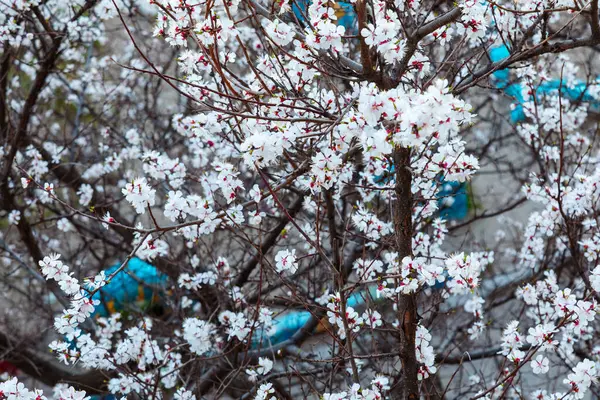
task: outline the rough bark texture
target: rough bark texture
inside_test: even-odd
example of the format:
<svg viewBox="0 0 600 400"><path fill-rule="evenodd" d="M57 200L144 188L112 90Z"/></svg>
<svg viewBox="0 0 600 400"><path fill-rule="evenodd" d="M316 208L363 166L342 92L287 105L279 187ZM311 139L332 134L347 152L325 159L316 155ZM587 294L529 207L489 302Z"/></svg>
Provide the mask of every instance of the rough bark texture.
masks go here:
<svg viewBox="0 0 600 400"><path fill-rule="evenodd" d="M393 388L392 393L394 399L419 399L418 374L418 364L416 359L415 342L417 323L417 303L415 294L399 295L398 304L398 318L400 322L399 337L399 355L402 366L402 373L400 383ZM412 255L412 211L413 201L411 189L412 177L410 169L410 149L397 147L394 152L395 177L396 181L395 188L396 198L392 204L395 241L395 246L399 260Z"/></svg>

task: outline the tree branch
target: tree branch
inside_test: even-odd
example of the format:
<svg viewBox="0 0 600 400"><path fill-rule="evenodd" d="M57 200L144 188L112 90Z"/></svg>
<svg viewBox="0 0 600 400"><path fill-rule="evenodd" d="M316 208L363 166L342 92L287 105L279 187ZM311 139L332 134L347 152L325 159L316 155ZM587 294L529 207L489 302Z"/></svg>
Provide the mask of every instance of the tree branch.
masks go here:
<svg viewBox="0 0 600 400"><path fill-rule="evenodd" d="M457 96L493 73L506 68L517 62L527 60L540 55L551 53L560 53L572 49L583 47L590 47L600 44L600 38L587 38L589 39L569 40L556 42L545 46L539 45L533 48L514 53L506 59L491 64L476 71L467 79L456 87L452 92Z"/></svg>
<svg viewBox="0 0 600 400"><path fill-rule="evenodd" d="M280 221L274 229L269 234L261 246L259 251L254 255L242 269L234 282L234 286L240 287L246 283L251 273L265 254L275 245L283 230L289 222L289 218L285 215ZM289 215L293 218L301 210L304 198L301 195L288 210Z"/></svg>
<svg viewBox="0 0 600 400"><path fill-rule="evenodd" d="M60 364L36 350L34 343L26 343L22 340L17 340L0 331L0 351L2 351L2 359L9 362L29 376L49 386L54 386L59 383L63 382L74 386L89 393L101 393L106 392L106 383L108 379L108 375L104 375L101 371L94 370L87 372L80 372L74 369Z"/></svg>

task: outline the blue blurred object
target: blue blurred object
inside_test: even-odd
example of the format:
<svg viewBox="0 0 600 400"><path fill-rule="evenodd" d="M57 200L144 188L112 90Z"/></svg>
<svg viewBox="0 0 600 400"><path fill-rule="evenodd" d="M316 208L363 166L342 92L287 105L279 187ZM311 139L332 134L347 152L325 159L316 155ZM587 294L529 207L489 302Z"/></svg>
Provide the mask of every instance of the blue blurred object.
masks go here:
<svg viewBox="0 0 600 400"><path fill-rule="evenodd" d="M284 314L279 315L273 319L273 329L272 333L267 335L262 331L257 332L254 336L252 342L252 347L255 348L275 345L284 341L292 337L295 332L303 327L309 320L311 316L310 312L306 311L291 311Z"/></svg>
<svg viewBox="0 0 600 400"><path fill-rule="evenodd" d="M337 20L337 24L345 27L345 34L354 36L358 35L358 18L355 10L352 4L347 2L341 2L341 1L334 4L334 8L336 13Z"/></svg>
<svg viewBox="0 0 600 400"><path fill-rule="evenodd" d="M435 291L441 290L445 287L448 280L453 279L449 277L446 271L444 272L445 280L441 282L440 281L436 281L435 285L429 287Z"/></svg>
<svg viewBox="0 0 600 400"><path fill-rule="evenodd" d="M468 210L468 203L467 184L453 181L448 182L438 179L437 180L441 186L437 193L439 214L440 218L447 220L462 220L467 216ZM394 179L395 166L391 165L391 167L381 175L374 178L374 182L378 184L392 182Z"/></svg>
<svg viewBox="0 0 600 400"><path fill-rule="evenodd" d="M166 288L167 284L167 276L161 273L153 266L145 262L138 258L131 258L125 268L114 276L111 281L94 294L93 299L101 302L95 309L94 316L101 316L105 317L115 312L119 312L129 308L133 305L139 308L145 308L154 304L158 304L161 290ZM117 263L105 271L107 278L117 271L121 264Z"/></svg>
<svg viewBox="0 0 600 400"><path fill-rule="evenodd" d="M138 258L131 258L123 270L119 271L107 284L94 294L92 298L101 302L96 306L93 316L97 316L106 317L116 312L125 311L134 307L140 309L145 309L161 302L160 292L166 289L167 285L167 276L159 272L153 265L149 264ZM90 400L118 400L115 396L111 394L105 395L94 395L90 396ZM118 270L122 263L117 263L104 271L107 279Z"/></svg>
<svg viewBox="0 0 600 400"><path fill-rule="evenodd" d="M572 101L581 101L588 102L596 111L600 110L600 101L588 93L588 84L584 82L579 82L573 87L569 87L563 83L558 79L554 79L543 83L537 87L535 95L539 96L554 92L560 91L563 97ZM523 110L523 103L527 101L523 95L522 85L510 82L510 73L508 69L494 71L493 75L496 80L496 87L503 90L508 96L513 97L516 101L515 107L511 112L511 119L512 123L517 123L525 119L525 114ZM511 56L509 50L505 45L503 45L490 50L490 59L494 62L498 62Z"/></svg>
<svg viewBox="0 0 600 400"><path fill-rule="evenodd" d="M301 311L293 311L282 314L274 318L273 325L274 332L268 335L263 331L260 330L255 333L252 340L252 348L273 346L290 338L310 320L312 314L308 311L303 310ZM347 306L355 308L365 304L367 293L363 292L359 292L351 295L346 302ZM369 289L369 294L372 299L376 301L384 299L377 296L377 286L371 286ZM325 331L323 324L321 322L315 331L318 333Z"/></svg>
<svg viewBox="0 0 600 400"><path fill-rule="evenodd" d="M336 21L337 25L345 26L345 35L350 36L358 36L358 21L356 11L351 3L342 1L339 1L332 4L335 11ZM292 5L292 10L295 16L302 25L307 26L308 8L311 4L311 0L295 0Z"/></svg>
<svg viewBox="0 0 600 400"><path fill-rule="evenodd" d="M468 210L468 199L466 183L462 183L453 181L455 182L441 182L441 187L436 196L438 199L439 214L440 218L447 220L462 220L467 216Z"/></svg>

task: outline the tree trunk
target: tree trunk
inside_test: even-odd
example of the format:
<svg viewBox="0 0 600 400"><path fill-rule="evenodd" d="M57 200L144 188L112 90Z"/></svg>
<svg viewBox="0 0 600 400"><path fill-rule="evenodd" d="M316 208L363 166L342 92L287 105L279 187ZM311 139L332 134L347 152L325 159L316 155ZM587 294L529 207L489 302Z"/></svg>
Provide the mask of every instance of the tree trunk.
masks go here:
<svg viewBox="0 0 600 400"><path fill-rule="evenodd" d="M392 398L406 400L415 400L419 398L418 375L418 364L416 359L415 342L417 323L417 303L415 294L403 294L399 296L398 303L397 317L400 324L398 333L400 345L399 354L402 366L400 384L392 389ZM413 231L412 218L413 199L411 190L412 176L410 168L410 149L398 147L394 150L395 180L395 191L396 197L392 203L395 240L395 248L398 254L398 261L401 262L403 258L408 256L412 257L412 236Z"/></svg>

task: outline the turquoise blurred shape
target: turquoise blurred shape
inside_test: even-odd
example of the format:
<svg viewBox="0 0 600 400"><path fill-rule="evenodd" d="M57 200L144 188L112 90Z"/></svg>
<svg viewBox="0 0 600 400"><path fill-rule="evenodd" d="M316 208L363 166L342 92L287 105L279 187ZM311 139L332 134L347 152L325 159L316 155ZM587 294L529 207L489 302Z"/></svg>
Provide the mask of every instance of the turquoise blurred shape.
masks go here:
<svg viewBox="0 0 600 400"><path fill-rule="evenodd" d="M454 181L445 181L441 179L436 179L440 187L436 194L438 201L438 214L440 218L447 220L462 220L468 215L468 200L467 187L466 183L462 183ZM378 184L393 182L394 178L395 166L391 165L383 174L375 177L374 182Z"/></svg>
<svg viewBox="0 0 600 400"><path fill-rule="evenodd" d="M107 284L94 294L92 298L101 302L95 309L94 316L100 316L105 317L115 312L119 312L127 309L134 305L142 308L148 305L157 299L160 291L165 289L167 285L167 276L161 273L152 265L138 258L131 258L123 270L119 271ZM107 278L116 272L122 263L118 263L105 270L105 273Z"/></svg>
<svg viewBox="0 0 600 400"><path fill-rule="evenodd" d="M466 184L454 181L449 182L441 182L441 187L436 196L438 199L439 216L443 219L448 220L461 220L465 218L468 212L468 197Z"/></svg>
<svg viewBox="0 0 600 400"><path fill-rule="evenodd" d="M279 315L273 319L273 330L267 333L259 329L254 335L252 341L252 348L267 347L275 345L289 339L311 319L311 313L302 309L301 311L292 311ZM362 306L366 301L367 292L359 292L351 295L346 302L347 306L354 308ZM378 301L377 290L376 286L369 287L369 295L371 299Z"/></svg>
<svg viewBox="0 0 600 400"><path fill-rule="evenodd" d="M332 7L335 11L335 16L337 17L336 24L339 25L344 26L345 30L345 35L350 36L358 36L358 21L356 12L353 5L351 3L342 1L337 2L331 2ZM296 18L302 25L307 26L308 11L311 1L307 0L295 0L292 5L292 11Z"/></svg>
<svg viewBox="0 0 600 400"><path fill-rule="evenodd" d="M536 88L535 97L540 96L554 92L560 91L563 97L571 101L582 101L590 103L590 106L597 111L600 110L600 101L589 93L587 82L579 82L570 88L559 79L552 80L543 82ZM523 87L519 84L510 82L510 71L507 69L494 72L493 75L496 81L496 87L503 90L509 96L515 99L515 106L511 113L511 123L517 123L524 120L526 116L523 110L523 103L529 100L523 96ZM508 58L510 56L510 52L507 46L503 45L498 47L491 49L489 53L491 61L498 62Z"/></svg>

